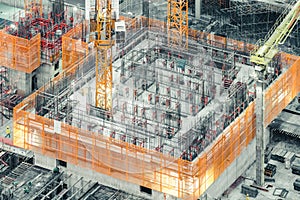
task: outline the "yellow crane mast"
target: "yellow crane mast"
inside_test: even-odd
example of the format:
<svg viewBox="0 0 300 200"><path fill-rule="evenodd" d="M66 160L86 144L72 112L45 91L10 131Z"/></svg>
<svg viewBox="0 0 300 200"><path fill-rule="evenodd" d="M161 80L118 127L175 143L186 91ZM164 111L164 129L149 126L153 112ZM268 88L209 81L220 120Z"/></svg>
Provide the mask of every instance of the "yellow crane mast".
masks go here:
<svg viewBox="0 0 300 200"><path fill-rule="evenodd" d="M170 46L175 46L179 47L188 48L188 0L168 0L168 9L167 18L168 38L168 42ZM185 42L184 40L185 37Z"/></svg>
<svg viewBox="0 0 300 200"><path fill-rule="evenodd" d="M112 108L112 47L114 43L112 39L112 29L113 25L112 18L112 5L111 0L104 0L106 1L97 0L96 10L97 14L96 22L97 22L96 30L96 34L95 47L97 48L96 59L96 93L95 98L96 102L96 106L105 110L110 111Z"/></svg>
<svg viewBox="0 0 300 200"><path fill-rule="evenodd" d="M284 18L279 18L275 24L273 29L269 33L266 37L265 41L259 41L258 45L258 49L252 52L250 57L250 61L255 64L255 69L257 77L256 84L256 123L256 184L262 186L264 183L264 164L265 132L266 124L264 124L265 120L264 111L265 110L264 99L265 77L266 73L274 71L270 67L270 63L274 57L278 52L278 45L283 44L293 29L300 16L300 0L298 0Z"/></svg>

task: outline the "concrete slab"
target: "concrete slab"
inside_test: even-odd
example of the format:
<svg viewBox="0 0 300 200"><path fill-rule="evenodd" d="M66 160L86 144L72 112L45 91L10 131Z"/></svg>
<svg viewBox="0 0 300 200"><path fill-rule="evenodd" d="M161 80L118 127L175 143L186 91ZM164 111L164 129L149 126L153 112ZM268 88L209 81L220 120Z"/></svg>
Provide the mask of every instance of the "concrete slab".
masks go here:
<svg viewBox="0 0 300 200"><path fill-rule="evenodd" d="M280 199L278 196L274 196L273 193L274 192L276 188L283 188L287 190L288 192L287 197L282 199L288 199L293 200L300 199L300 192L293 189L293 182L298 178L300 177L299 175L292 174L292 173L291 169L286 169L285 164L274 160L270 160L269 163L270 163L277 166L276 173L272 178L274 178L276 182L265 182L265 184L263 188L267 189L267 191L258 190L259 192L256 198L249 198L252 199L263 200L268 199L272 200L271 199L275 200ZM223 197L220 199L237 199L235 200L242 199L246 199L245 195L241 193L241 184L245 184L249 185L254 184L255 174L255 163L244 173L243 177L246 179L240 183L227 197ZM293 163L297 163L300 161L297 157L293 162ZM289 146L288 142L284 145Z"/></svg>

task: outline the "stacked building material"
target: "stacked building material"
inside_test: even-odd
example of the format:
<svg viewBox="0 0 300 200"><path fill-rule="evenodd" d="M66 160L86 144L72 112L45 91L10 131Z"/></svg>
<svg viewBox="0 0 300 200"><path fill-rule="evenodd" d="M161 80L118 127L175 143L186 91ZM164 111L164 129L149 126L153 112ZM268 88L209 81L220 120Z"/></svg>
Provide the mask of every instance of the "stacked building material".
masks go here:
<svg viewBox="0 0 300 200"><path fill-rule="evenodd" d="M276 167L277 169L276 165L271 164L267 164L267 166L265 168L264 173L266 176L273 177L274 176L276 172Z"/></svg>
<svg viewBox="0 0 300 200"><path fill-rule="evenodd" d="M287 152L286 150L282 149L280 149L274 148L272 152L271 159L284 163L285 161L285 155Z"/></svg>
<svg viewBox="0 0 300 200"><path fill-rule="evenodd" d="M293 164L291 168L292 168L292 173L295 174L300 175L300 164Z"/></svg>
<svg viewBox="0 0 300 200"><path fill-rule="evenodd" d="M242 187L241 193L242 193L249 196L250 197L251 197L255 198L258 194L258 190L255 188L253 188L247 185L243 184Z"/></svg>

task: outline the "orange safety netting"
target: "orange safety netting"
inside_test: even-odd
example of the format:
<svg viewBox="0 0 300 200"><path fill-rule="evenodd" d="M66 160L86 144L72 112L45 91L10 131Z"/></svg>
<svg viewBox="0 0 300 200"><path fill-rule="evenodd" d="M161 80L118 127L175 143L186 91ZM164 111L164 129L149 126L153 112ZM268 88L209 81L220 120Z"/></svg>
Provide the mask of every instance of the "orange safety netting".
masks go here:
<svg viewBox="0 0 300 200"><path fill-rule="evenodd" d="M300 75L300 61L299 57L283 53L282 52L281 57L282 61L288 65L293 64L290 68L279 77L277 79L274 83L265 90L265 109L264 114L265 118L264 125L266 126L272 122L278 115L296 96L300 91L300 84L298 80Z"/></svg>
<svg viewBox="0 0 300 200"><path fill-rule="evenodd" d="M64 70L72 66L80 60L82 60L88 53L88 45L87 43L82 41L84 25L83 24L79 24L62 36L62 69Z"/></svg>
<svg viewBox="0 0 300 200"><path fill-rule="evenodd" d="M81 167L91 169L115 178L121 179L181 198L196 199L209 187L242 151L254 137L255 133L255 124L254 105L252 102L246 111L220 135L211 148L201 155L198 159L193 162L173 158L156 151L146 149L118 140L113 139L99 134L90 132L62 123L61 124L61 134L56 134L54 128L54 120L45 118L28 112L34 107L36 92L16 107L14 111L14 136L13 141L16 146L41 153L47 156L63 160Z"/></svg>
<svg viewBox="0 0 300 200"><path fill-rule="evenodd" d="M26 73L30 73L40 66L41 53L40 48L40 44L41 38L40 33L29 40L8 34L0 30L0 65L19 71L25 72Z"/></svg>
<svg viewBox="0 0 300 200"><path fill-rule="evenodd" d="M109 176L143 186L184 199L196 199L207 190L207 189L241 153L245 148L255 137L255 102L250 103L243 113L223 131L223 133L195 160L191 162L165 155L159 152L147 149L128 143L74 127L54 120L33 114L38 93L45 89L46 86L31 95L14 108L14 130L13 141L16 146L37 152L41 152L46 156L66 161L84 168L91 169ZM300 90L299 84L294 82L298 76L300 68L300 60L298 60L266 90L265 95L266 115L266 123L272 121L279 113ZM80 70L78 62L52 81L56 82L73 74ZM286 54L282 54L282 59L292 63L297 57L290 56ZM55 133L54 126L55 123L60 123L60 133ZM238 42L236 47L246 50L247 45L240 45ZM229 40L222 39L218 38L218 44ZM214 39L209 37L210 41ZM200 35L204 35L200 31Z"/></svg>

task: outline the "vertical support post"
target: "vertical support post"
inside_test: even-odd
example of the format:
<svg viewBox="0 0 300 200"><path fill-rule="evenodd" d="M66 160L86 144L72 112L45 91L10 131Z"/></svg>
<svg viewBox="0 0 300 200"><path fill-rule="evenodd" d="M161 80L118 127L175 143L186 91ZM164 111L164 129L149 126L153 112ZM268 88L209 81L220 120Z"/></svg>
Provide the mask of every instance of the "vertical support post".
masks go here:
<svg viewBox="0 0 300 200"><path fill-rule="evenodd" d="M265 86L264 79L263 77L264 71L256 71L257 75L258 75L258 79L256 82L256 109L255 107L256 113L256 184L260 186L264 185L264 141L265 135L264 137L265 132L264 119L264 93L263 93Z"/></svg>
<svg viewBox="0 0 300 200"><path fill-rule="evenodd" d="M85 12L86 28L86 42L90 42L87 40L89 40L90 28L90 0L85 0Z"/></svg>
<svg viewBox="0 0 300 200"><path fill-rule="evenodd" d="M200 19L201 13L202 4L202 0L195 0L195 17L196 19Z"/></svg>

